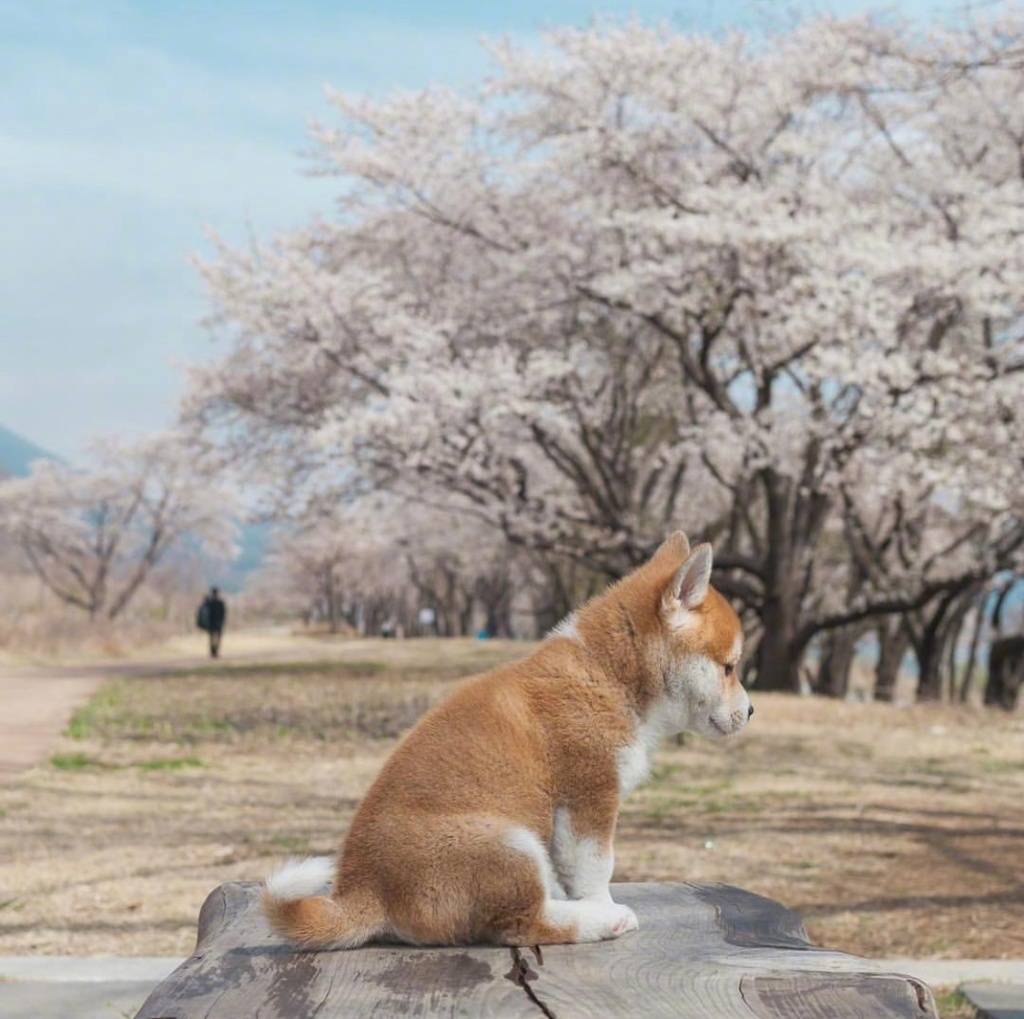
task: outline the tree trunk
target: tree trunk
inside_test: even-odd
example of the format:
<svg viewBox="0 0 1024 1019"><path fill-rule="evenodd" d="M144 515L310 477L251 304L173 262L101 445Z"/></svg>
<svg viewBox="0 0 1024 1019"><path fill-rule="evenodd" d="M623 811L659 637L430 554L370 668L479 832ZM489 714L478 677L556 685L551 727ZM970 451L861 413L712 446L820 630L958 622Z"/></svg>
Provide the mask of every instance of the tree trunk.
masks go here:
<svg viewBox="0 0 1024 1019"><path fill-rule="evenodd" d="M795 620L780 599L774 597L766 603L764 614L764 631L757 650L756 667L756 686L758 690L800 692L799 665L801 656L794 652L794 642Z"/></svg>
<svg viewBox="0 0 1024 1019"><path fill-rule="evenodd" d="M329 632L333 634L338 633L339 612L338 597L333 568L329 568L327 576L326 589L327 612L329 625Z"/></svg>
<svg viewBox="0 0 1024 1019"><path fill-rule="evenodd" d="M917 690L917 699L921 701L938 701L942 699L943 691L943 679L942 658L948 632L947 625L949 612L961 591L953 590L945 594L927 617L919 635L914 641L914 649L918 662L919 678Z"/></svg>
<svg viewBox="0 0 1024 1019"><path fill-rule="evenodd" d="M936 626L927 626L919 643L915 648L918 665L918 676L917 697L918 701L937 701L941 699L942 687L941 656L941 644Z"/></svg>
<svg viewBox="0 0 1024 1019"><path fill-rule="evenodd" d="M943 701L952 702L959 699L957 655L971 604L970 598L965 598L956 610L944 631L944 654L946 665L942 689Z"/></svg>
<svg viewBox="0 0 1024 1019"><path fill-rule="evenodd" d="M767 470L762 477L766 495L767 513L767 554L764 566L764 588L768 593L762 609L763 635L757 650L757 689L800 692L799 664L804 649L796 646L798 586L796 579L792 522L793 496L793 482Z"/></svg>
<svg viewBox="0 0 1024 1019"><path fill-rule="evenodd" d="M876 671L875 700L891 702L894 698L900 667L910 643L909 638L899 618L887 622L876 631L879 643L879 658Z"/></svg>
<svg viewBox="0 0 1024 1019"><path fill-rule="evenodd" d="M1014 710L1020 703L1020 693L1024 680L1024 636L994 639L990 645L988 675L984 697L985 704L1002 707L1008 710Z"/></svg>
<svg viewBox="0 0 1024 1019"><path fill-rule="evenodd" d="M471 595L466 592L464 601L459 611L459 624L461 636L468 636L472 635L472 621L473 617L474 603Z"/></svg>
<svg viewBox="0 0 1024 1019"><path fill-rule="evenodd" d="M848 692L850 675L860 634L855 628L843 628L828 638L819 668L816 686L816 692L837 698L844 698Z"/></svg>
<svg viewBox="0 0 1024 1019"><path fill-rule="evenodd" d="M510 624L508 608L508 599L502 595L497 598L491 598L485 602L485 628L490 637L510 637Z"/></svg>

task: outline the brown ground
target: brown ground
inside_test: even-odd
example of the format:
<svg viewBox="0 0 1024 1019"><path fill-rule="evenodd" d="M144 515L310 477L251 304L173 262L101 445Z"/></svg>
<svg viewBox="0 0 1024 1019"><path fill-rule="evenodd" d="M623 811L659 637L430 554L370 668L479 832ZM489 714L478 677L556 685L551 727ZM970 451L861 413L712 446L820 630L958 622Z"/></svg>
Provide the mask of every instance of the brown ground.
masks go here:
<svg viewBox="0 0 1024 1019"><path fill-rule="evenodd" d="M97 655L97 646L82 642L74 655L55 659L42 653L13 653L0 646L0 776L0 782L45 759L76 708L88 700L105 679L121 676L143 676L157 672L194 670L208 664L204 640L193 632L175 635L160 642L140 645L111 659L109 646L98 646L107 657ZM277 661L332 659L337 656L330 643L311 636L294 635L287 626L231 632L224 657L234 662L268 664Z"/></svg>
<svg viewBox="0 0 1024 1019"><path fill-rule="evenodd" d="M112 679L76 716L50 761L0 786L0 954L47 953L185 954L192 949L197 911L207 891L221 880L258 878L283 855L332 851L358 800L397 736L454 678L524 651L522 644L427 641L343 641L310 655L310 641L295 644L302 660L220 666L219 670ZM1023 957L1024 942L1024 720L999 713L943 708L895 709L754 693L757 714L745 735L724 745L691 738L661 751L653 782L628 800L619 826L617 880L726 881L769 895L802 912L814 941L869 956Z"/></svg>

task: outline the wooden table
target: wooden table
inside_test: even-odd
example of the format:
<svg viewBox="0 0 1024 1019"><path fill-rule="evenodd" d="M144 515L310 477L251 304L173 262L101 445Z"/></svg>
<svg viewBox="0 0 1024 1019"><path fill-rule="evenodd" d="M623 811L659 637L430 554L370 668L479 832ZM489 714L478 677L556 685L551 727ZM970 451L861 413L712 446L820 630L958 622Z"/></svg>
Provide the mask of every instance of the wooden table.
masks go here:
<svg viewBox="0 0 1024 1019"><path fill-rule="evenodd" d="M929 988L910 977L883 972L868 961L811 946L798 916L775 902L734 887L679 884L622 884L613 886L613 897L637 911L641 929L613 942L532 949L372 946L350 951L296 952L281 942L263 923L256 884L228 883L214 890L201 908L196 953L155 989L135 1019L336 1019L354 1017L517 1017L521 1019L612 1019L618 1017L692 1019L872 1019L937 1017Z"/></svg>

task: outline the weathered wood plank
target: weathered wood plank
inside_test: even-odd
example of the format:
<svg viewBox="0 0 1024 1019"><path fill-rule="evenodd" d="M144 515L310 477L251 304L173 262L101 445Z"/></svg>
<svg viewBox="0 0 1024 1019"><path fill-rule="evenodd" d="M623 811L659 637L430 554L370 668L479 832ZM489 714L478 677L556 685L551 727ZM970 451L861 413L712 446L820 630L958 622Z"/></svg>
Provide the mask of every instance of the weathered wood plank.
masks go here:
<svg viewBox="0 0 1024 1019"><path fill-rule="evenodd" d="M929 990L909 978L880 972L868 961L810 946L798 916L771 901L733 887L672 884L613 885L614 898L636 909L642 929L613 943L547 947L541 952L490 948L413 948L402 946L372 946L348 952L296 953L269 932L258 909L257 885L232 883L217 888L202 907L196 953L154 991L135 1019L338 1019L356 1016L556 1017L621 1016L735 1019L854 1019L923 1019L936 1016Z"/></svg>

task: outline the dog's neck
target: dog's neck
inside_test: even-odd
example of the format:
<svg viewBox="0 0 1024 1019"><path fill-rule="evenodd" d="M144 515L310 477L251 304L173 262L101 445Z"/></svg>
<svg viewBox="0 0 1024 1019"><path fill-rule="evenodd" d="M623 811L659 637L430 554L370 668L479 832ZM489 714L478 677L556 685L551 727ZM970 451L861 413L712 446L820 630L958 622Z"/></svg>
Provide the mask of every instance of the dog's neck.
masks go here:
<svg viewBox="0 0 1024 1019"><path fill-rule="evenodd" d="M587 660L589 670L595 677L621 688L628 706L640 721L646 719L654 702L659 700L664 686L656 640L650 630L649 622L639 619L625 592L617 588L588 604L568 618L560 635L571 637L580 647Z"/></svg>

